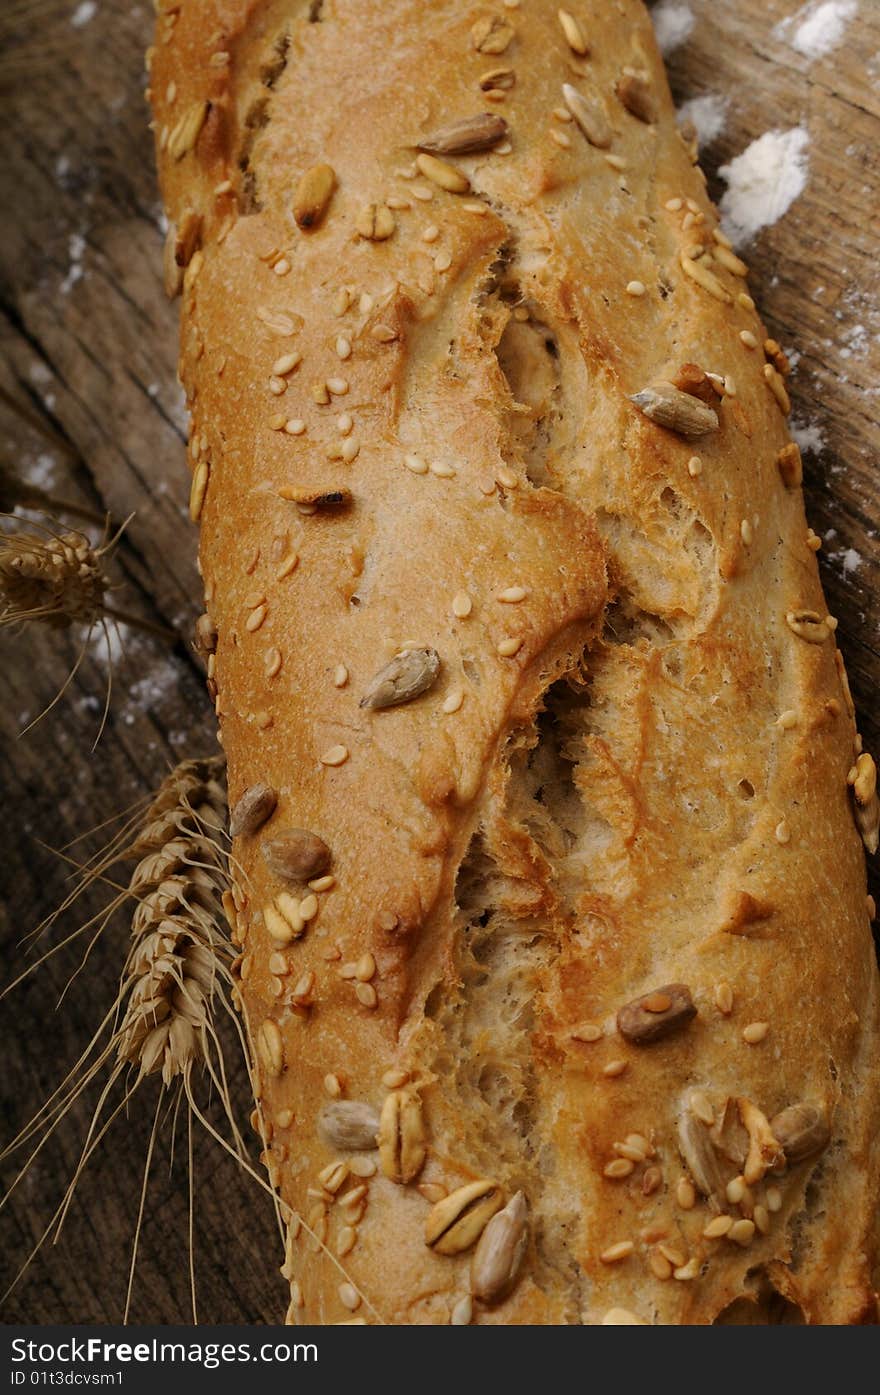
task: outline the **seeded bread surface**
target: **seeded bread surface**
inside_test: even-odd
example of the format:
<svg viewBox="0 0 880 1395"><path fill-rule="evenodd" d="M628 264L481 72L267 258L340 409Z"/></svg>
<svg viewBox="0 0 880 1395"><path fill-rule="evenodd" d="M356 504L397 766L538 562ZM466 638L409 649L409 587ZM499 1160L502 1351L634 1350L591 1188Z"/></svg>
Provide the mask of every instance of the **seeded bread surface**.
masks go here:
<svg viewBox="0 0 880 1395"><path fill-rule="evenodd" d="M161 183L170 221L165 282L182 293L181 372L192 417L189 453L208 616L203 629L237 819L235 921L269 1173L293 1219L284 1268L294 1323L866 1322L876 1318L880 1026L863 857L847 778L860 751L848 689L821 591L786 421L785 364L763 330L676 119L646 11L639 3L406 4L403 0L161 0L150 74ZM856 812L870 844L875 812L864 754ZM458 154L465 118L477 151Z"/></svg>

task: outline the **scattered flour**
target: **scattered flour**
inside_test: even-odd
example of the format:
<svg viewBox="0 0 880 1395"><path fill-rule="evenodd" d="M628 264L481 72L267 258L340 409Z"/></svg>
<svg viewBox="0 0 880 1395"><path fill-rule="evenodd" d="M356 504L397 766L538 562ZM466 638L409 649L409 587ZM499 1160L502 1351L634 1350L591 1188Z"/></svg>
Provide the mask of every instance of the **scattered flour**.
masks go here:
<svg viewBox="0 0 880 1395"><path fill-rule="evenodd" d="M724 130L729 99L721 95L708 93L685 101L678 111L679 122L690 121L696 130L699 149L711 144Z"/></svg>
<svg viewBox="0 0 880 1395"><path fill-rule="evenodd" d="M845 27L857 11L857 0L823 0L820 4L813 0L794 15L780 22L773 30L774 37L787 43L810 60L824 56L840 44L843 38Z"/></svg>
<svg viewBox="0 0 880 1395"><path fill-rule="evenodd" d="M670 0L661 0L652 10L652 20L658 44L662 53L667 55L682 44L692 32L695 22L695 17L687 3L674 3Z"/></svg>
<svg viewBox="0 0 880 1395"><path fill-rule="evenodd" d="M814 423L803 422L793 417L789 422L789 429L793 439L804 453L819 453L825 448L826 442L824 433L820 427Z"/></svg>
<svg viewBox="0 0 880 1395"><path fill-rule="evenodd" d="M718 171L728 186L721 202L722 226L737 247L746 244L763 228L778 221L804 189L807 181L807 152L810 137L804 127L796 127L786 131L768 131L750 144L745 151Z"/></svg>
<svg viewBox="0 0 880 1395"><path fill-rule="evenodd" d="M86 247L86 240L80 233L74 233L69 236L69 254L70 262L68 270L59 287L59 294L68 295L72 289L82 278L84 274L83 259Z"/></svg>
<svg viewBox="0 0 880 1395"><path fill-rule="evenodd" d="M74 28L82 28L92 20L97 12L98 7L97 0L81 0L72 14L70 22Z"/></svg>

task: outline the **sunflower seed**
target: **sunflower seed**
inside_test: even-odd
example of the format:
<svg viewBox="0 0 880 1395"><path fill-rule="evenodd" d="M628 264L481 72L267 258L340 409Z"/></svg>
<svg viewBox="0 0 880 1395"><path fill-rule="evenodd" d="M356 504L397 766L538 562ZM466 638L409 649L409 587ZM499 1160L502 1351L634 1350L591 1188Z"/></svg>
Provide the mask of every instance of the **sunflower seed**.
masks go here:
<svg viewBox="0 0 880 1395"><path fill-rule="evenodd" d="M661 381L633 395L630 399L649 420L687 438L698 437L718 429L718 418L715 412L699 399L674 387L671 383Z"/></svg>
<svg viewBox="0 0 880 1395"><path fill-rule="evenodd" d="M305 829L289 828L278 832L263 843L262 852L266 863L272 873L283 880L295 883L305 882L326 872L330 864L331 854L329 847L319 836Z"/></svg>
<svg viewBox="0 0 880 1395"><path fill-rule="evenodd" d="M393 212L384 204L370 204L362 206L355 219L355 227L358 234L366 240L380 241L389 239L395 231L396 223Z"/></svg>
<svg viewBox="0 0 880 1395"><path fill-rule="evenodd" d="M217 646L218 634L216 626L207 613L203 613L198 619L195 626L194 641L194 646L199 653L209 655L215 652Z"/></svg>
<svg viewBox="0 0 880 1395"><path fill-rule="evenodd" d="M608 149L612 141L612 131L599 107L595 104L589 102L572 85L565 83L562 88L563 96L566 106L589 143L598 149Z"/></svg>
<svg viewBox="0 0 880 1395"><path fill-rule="evenodd" d="M412 700L432 687L440 673L440 659L436 649L427 648L406 650L398 654L373 678L359 704L361 708L377 710L393 707Z"/></svg>
<svg viewBox="0 0 880 1395"><path fill-rule="evenodd" d="M433 1206L426 1219L425 1228L426 1243L437 1252L446 1255L460 1254L475 1243L491 1218L504 1204L503 1192L495 1181L484 1179L458 1188Z"/></svg>
<svg viewBox="0 0 880 1395"><path fill-rule="evenodd" d="M460 155L480 152L491 148L508 134L508 123L500 116L486 111L450 124L415 143L417 149L440 155Z"/></svg>
<svg viewBox="0 0 880 1395"><path fill-rule="evenodd" d="M497 1303L507 1296L515 1285L528 1245L528 1205L522 1191L516 1193L509 1203L489 1220L478 1242L471 1264L471 1293L487 1304Z"/></svg>
<svg viewBox="0 0 880 1395"><path fill-rule="evenodd" d="M422 1168L426 1155L424 1122L420 1098L411 1090L394 1090L389 1093L384 1102L380 1119L378 1141L381 1168L384 1175L393 1181L404 1184L412 1180Z"/></svg>
<svg viewBox="0 0 880 1395"><path fill-rule="evenodd" d="M678 1122L678 1132L680 1149L694 1183L702 1195L707 1198L715 1210L721 1210L725 1193L724 1182L709 1133L706 1127L686 1109L681 1115Z"/></svg>
<svg viewBox="0 0 880 1395"><path fill-rule="evenodd" d="M617 1013L617 1027L623 1037L634 1044L651 1044L688 1024L697 1013L689 988L681 984L671 984L637 999L623 1006Z"/></svg>
<svg viewBox="0 0 880 1395"><path fill-rule="evenodd" d="M475 50L485 54L498 55L504 53L514 36L514 29L503 19L497 16L480 18L471 28L471 37Z"/></svg>
<svg viewBox="0 0 880 1395"><path fill-rule="evenodd" d="M230 833L232 837L253 834L269 819L277 806L278 792L266 783L257 783L247 788L237 801L232 810L230 820Z"/></svg>
<svg viewBox="0 0 880 1395"><path fill-rule="evenodd" d="M623 106L634 116L641 121L648 124L656 120L656 110L653 92L645 74L625 70L616 84L616 93Z"/></svg>
<svg viewBox="0 0 880 1395"><path fill-rule="evenodd" d="M464 194L470 191L470 183L467 177L453 165L433 155L421 152L416 159L416 164L423 175L436 185L451 193Z"/></svg>
<svg viewBox="0 0 880 1395"><path fill-rule="evenodd" d="M335 1101L324 1106L318 1115L318 1128L325 1140L334 1148L345 1151L370 1151L376 1149L380 1120L379 1115L373 1107L361 1101Z"/></svg>
<svg viewBox="0 0 880 1395"><path fill-rule="evenodd" d="M773 1117L770 1123L770 1129L784 1151L786 1161L791 1165L824 1150L830 1139L830 1128L824 1113L812 1104L800 1102L785 1109Z"/></svg>
<svg viewBox="0 0 880 1395"><path fill-rule="evenodd" d="M826 622L817 612L809 610L799 610L786 613L786 622L794 634L810 643L817 644L823 643L831 637L831 631Z"/></svg>
<svg viewBox="0 0 880 1395"><path fill-rule="evenodd" d="M301 230L306 231L318 225L324 216L335 188L336 180L335 172L329 165L323 163L310 167L302 176L295 191L293 206L293 213L296 224Z"/></svg>

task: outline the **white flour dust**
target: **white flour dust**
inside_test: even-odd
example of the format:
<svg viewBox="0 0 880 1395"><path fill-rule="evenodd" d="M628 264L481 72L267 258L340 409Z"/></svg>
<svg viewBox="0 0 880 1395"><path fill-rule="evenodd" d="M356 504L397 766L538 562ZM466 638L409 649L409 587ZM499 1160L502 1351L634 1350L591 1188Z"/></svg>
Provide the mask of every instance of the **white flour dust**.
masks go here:
<svg viewBox="0 0 880 1395"><path fill-rule="evenodd" d="M722 226L737 247L746 244L763 228L772 225L784 215L806 186L809 137L803 126L785 131L769 131L751 143L741 154L718 170L728 187L721 201Z"/></svg>

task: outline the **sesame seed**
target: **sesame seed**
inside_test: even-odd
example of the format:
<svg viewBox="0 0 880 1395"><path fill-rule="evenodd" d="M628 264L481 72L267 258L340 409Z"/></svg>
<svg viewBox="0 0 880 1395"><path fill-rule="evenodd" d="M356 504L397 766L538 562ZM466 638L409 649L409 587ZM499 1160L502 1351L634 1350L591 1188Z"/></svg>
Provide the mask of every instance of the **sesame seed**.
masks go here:
<svg viewBox="0 0 880 1395"><path fill-rule="evenodd" d="M275 677L282 667L282 658L281 651L276 647L272 647L267 652L265 660L265 667L266 675L269 679Z"/></svg>
<svg viewBox="0 0 880 1395"><path fill-rule="evenodd" d="M422 202L426 202L433 201L433 191L426 186L417 185L413 185L411 190L412 196Z"/></svg>
<svg viewBox="0 0 880 1395"><path fill-rule="evenodd" d="M559 146L566 149L570 149L572 144L570 136L564 132L551 127L549 134L552 140Z"/></svg>
<svg viewBox="0 0 880 1395"><path fill-rule="evenodd" d="M672 1266L663 1254L655 1250L650 1253L648 1264L653 1275L660 1280L669 1280L672 1276L673 1270Z"/></svg>
<svg viewBox="0 0 880 1395"><path fill-rule="evenodd" d="M321 764L328 766L341 766L349 757L349 752L348 748L341 744L330 746L319 758Z"/></svg>
<svg viewBox="0 0 880 1395"><path fill-rule="evenodd" d="M698 1278L700 1267L700 1262L697 1257L693 1257L685 1264L673 1270L673 1274L674 1278L679 1281L690 1281Z"/></svg>
<svg viewBox="0 0 880 1395"><path fill-rule="evenodd" d="M344 1307L350 1311L356 1311L360 1305L361 1299L354 1286L351 1283L345 1282L339 1285L338 1292L339 1297Z"/></svg>
<svg viewBox="0 0 880 1395"><path fill-rule="evenodd" d="M513 657L518 653L523 643L523 636L508 636L501 640L497 646L497 652L502 657Z"/></svg>
<svg viewBox="0 0 880 1395"><path fill-rule="evenodd" d="M604 157L606 163L612 168L619 172L626 168L626 160L619 155L606 153Z"/></svg>
<svg viewBox="0 0 880 1395"><path fill-rule="evenodd" d="M740 341L748 348L753 350L758 348L758 341L755 335L750 330L742 330L739 334Z"/></svg>
<svg viewBox="0 0 880 1395"><path fill-rule="evenodd" d="M707 1224L702 1233L703 1237L707 1239L718 1239L725 1235L731 1228L733 1224L733 1218L728 1215L720 1215L715 1217Z"/></svg>
<svg viewBox="0 0 880 1395"><path fill-rule="evenodd" d="M429 468L431 473L437 477L442 478L450 478L455 477L457 472L454 467L446 462L438 461L430 462Z"/></svg>
<svg viewBox="0 0 880 1395"><path fill-rule="evenodd" d="M370 983L358 982L356 988L356 995L360 1003L364 1006L370 1009L374 1009L377 1005L377 996L376 991Z"/></svg>
<svg viewBox="0 0 880 1395"><path fill-rule="evenodd" d="M451 607L454 615L458 618L463 619L468 617L471 613L473 608L473 604L469 595L465 591L460 591L453 596Z"/></svg>
<svg viewBox="0 0 880 1395"><path fill-rule="evenodd" d="M404 456L404 465L413 473L419 475L423 475L427 473L429 468L427 462L420 456L416 454L408 454Z"/></svg>
<svg viewBox="0 0 880 1395"><path fill-rule="evenodd" d="M515 585L507 588L498 594L497 598L499 602L511 604L516 604L521 602L526 599L528 593L526 589L520 585Z"/></svg>
<svg viewBox="0 0 880 1395"><path fill-rule="evenodd" d="M280 431L284 429L286 424L287 419L283 413L275 413L268 420L268 425L271 430Z"/></svg>
<svg viewBox="0 0 880 1395"><path fill-rule="evenodd" d="M461 208L466 212L478 216L485 216L488 212L487 205L476 202L468 201L461 204Z"/></svg>
<svg viewBox="0 0 880 1395"><path fill-rule="evenodd" d="M372 953L368 951L358 960L355 971L355 976L360 982L364 983L368 982L376 974L376 962Z"/></svg>
<svg viewBox="0 0 880 1395"><path fill-rule="evenodd" d="M727 1238L745 1248L750 1244L754 1236L756 1227L752 1220L743 1218L734 1222L727 1232Z"/></svg>
<svg viewBox="0 0 880 1395"><path fill-rule="evenodd" d="M635 1247L633 1241L628 1240L617 1243L605 1249L599 1256L601 1262L608 1264L615 1263L630 1256L634 1251Z"/></svg>
<svg viewBox="0 0 880 1395"><path fill-rule="evenodd" d="M209 467L206 462L201 462L195 470L192 481L189 504L189 512L191 520L195 523L199 521L204 503L210 474Z"/></svg>
<svg viewBox="0 0 880 1395"><path fill-rule="evenodd" d="M349 434L353 428L353 419L349 413L343 413L337 419L337 428L344 437Z"/></svg>
<svg viewBox="0 0 880 1395"><path fill-rule="evenodd" d="M366 315L372 312L374 305L374 299L369 293L365 292L360 294L358 307L361 315Z"/></svg>
<svg viewBox="0 0 880 1395"><path fill-rule="evenodd" d="M770 1218L766 1207L760 1204L755 1206L753 1219L757 1230L762 1234L767 1234L770 1229Z"/></svg>
<svg viewBox="0 0 880 1395"><path fill-rule="evenodd" d="M646 293L646 288L643 282L639 280L632 280L627 283L626 290L629 295L633 297L643 297Z"/></svg>
<svg viewBox="0 0 880 1395"><path fill-rule="evenodd" d="M620 1059L616 1059L611 1061L603 1067L603 1075L609 1078L616 1078L623 1074L627 1067L627 1061Z"/></svg>
<svg viewBox="0 0 880 1395"><path fill-rule="evenodd" d="M326 386L329 393L335 396L346 395L349 390L349 384L346 379L338 377L333 377L326 380Z"/></svg>
<svg viewBox="0 0 880 1395"><path fill-rule="evenodd" d="M728 982L722 981L715 986L714 995L714 1001L716 1006L721 1013L726 1016L730 1014L733 1008L734 998L733 990Z"/></svg>
<svg viewBox="0 0 880 1395"><path fill-rule="evenodd" d="M275 573L275 580L283 580L295 570L299 562L299 555L295 552L291 552L282 561Z"/></svg>
<svg viewBox="0 0 880 1395"><path fill-rule="evenodd" d="M791 834L787 822L783 817L775 827L775 836L778 843L783 846L788 844L791 839Z"/></svg>
<svg viewBox="0 0 880 1395"><path fill-rule="evenodd" d="M782 1195L780 1190L776 1187L767 1187L765 1198L767 1209L770 1213L776 1213L780 1211L782 1206Z"/></svg>
<svg viewBox="0 0 880 1395"><path fill-rule="evenodd" d="M282 277L289 273L291 269L291 264L286 258L282 257L273 267L274 274L279 277Z"/></svg>
<svg viewBox="0 0 880 1395"><path fill-rule="evenodd" d="M667 211L673 212L677 212L681 210L683 206L683 200L677 197L673 197L666 201L664 206Z"/></svg>
<svg viewBox="0 0 880 1395"><path fill-rule="evenodd" d="M276 376L269 378L268 383L269 390L273 395L280 396L286 391L286 383L284 379Z"/></svg>
<svg viewBox="0 0 880 1395"><path fill-rule="evenodd" d="M334 670L333 683L336 688L342 688L347 684L349 677L349 673L347 667L343 664L338 664Z"/></svg>
<svg viewBox="0 0 880 1395"><path fill-rule="evenodd" d="M587 1043L593 1043L601 1039L604 1034L602 1028L592 1023L585 1023L572 1031L571 1034L572 1039Z"/></svg>
<svg viewBox="0 0 880 1395"><path fill-rule="evenodd" d="M333 303L333 311L336 316L341 316L345 314L349 308L351 303L351 291L346 287L341 287L336 293Z"/></svg>
<svg viewBox="0 0 880 1395"><path fill-rule="evenodd" d="M442 711L446 714L452 714L460 710L464 700L464 692L460 689L455 689L449 693L442 703Z"/></svg>
<svg viewBox="0 0 880 1395"><path fill-rule="evenodd" d="M753 540L753 531L752 526L748 519L743 519L740 524L740 535L743 542L746 546L750 545Z"/></svg>
<svg viewBox="0 0 880 1395"><path fill-rule="evenodd" d="M263 604L257 606L248 616L245 625L245 630L252 633L260 628L266 618L267 610L267 605Z"/></svg>
<svg viewBox="0 0 880 1395"><path fill-rule="evenodd" d="M400 1068L393 1068L382 1075L382 1084L389 1089L396 1089L406 1084L410 1079L410 1072Z"/></svg>
<svg viewBox="0 0 880 1395"><path fill-rule="evenodd" d="M318 898L313 892L300 902L299 909L299 913L303 921L307 922L313 919L317 915L318 909Z"/></svg>
<svg viewBox="0 0 880 1395"><path fill-rule="evenodd" d="M723 383L724 392L726 396L733 397L737 397L737 389L735 380L732 375L727 374L724 378Z"/></svg>
<svg viewBox="0 0 880 1395"><path fill-rule="evenodd" d="M571 13L564 9L560 8L557 13L559 22L566 40L571 50L580 57L589 54L589 47L579 23Z"/></svg>
<svg viewBox="0 0 880 1395"><path fill-rule="evenodd" d="M694 478L698 476L702 470L702 462L700 456L693 456L689 459L687 467L689 475Z"/></svg>
<svg viewBox="0 0 880 1395"><path fill-rule="evenodd" d="M731 1204L738 1205L743 1199L747 1190L745 1181L742 1176L737 1176L729 1181L726 1186L726 1195L727 1199Z"/></svg>
<svg viewBox="0 0 880 1395"><path fill-rule="evenodd" d="M392 195L385 200L386 206L390 209L397 211L408 210L412 208L411 200L399 195Z"/></svg>
<svg viewBox="0 0 880 1395"><path fill-rule="evenodd" d="M696 1195L694 1187L688 1178L683 1177L679 1179L676 1188L676 1199L679 1207L685 1210L689 1210L694 1207L696 1199Z"/></svg>
<svg viewBox="0 0 880 1395"><path fill-rule="evenodd" d="M337 1239L336 1252L338 1257L343 1258L352 1251L355 1245L357 1237L357 1232L353 1227L345 1226L340 1229Z"/></svg>
<svg viewBox="0 0 880 1395"><path fill-rule="evenodd" d="M369 1178L375 1175L377 1169L376 1164L371 1158L355 1155L350 1161L349 1165L351 1173L355 1176L362 1178Z"/></svg>
<svg viewBox="0 0 880 1395"><path fill-rule="evenodd" d="M278 358L273 365L272 370L272 374L276 377L282 378L285 377L294 371L302 361L302 355L295 352L291 352Z"/></svg>
<svg viewBox="0 0 880 1395"><path fill-rule="evenodd" d="M340 457L346 463L352 463L359 453L361 443L352 437L345 439L340 449Z"/></svg>
<svg viewBox="0 0 880 1395"><path fill-rule="evenodd" d="M452 258L450 252L445 250L437 254L434 260L434 264L435 270L439 273L443 273L450 269Z"/></svg>
<svg viewBox="0 0 880 1395"><path fill-rule="evenodd" d="M335 351L340 360L346 360L351 357L352 349L350 340L343 336L339 336L336 340L335 345Z"/></svg>
<svg viewBox="0 0 880 1395"><path fill-rule="evenodd" d="M337 879L331 873L312 880L306 883L310 890L320 894L334 888Z"/></svg>
<svg viewBox="0 0 880 1395"><path fill-rule="evenodd" d="M756 307L753 298L744 292L738 293L736 298L738 303L744 308L751 311L754 311Z"/></svg>
<svg viewBox="0 0 880 1395"><path fill-rule="evenodd" d="M630 1175L634 1170L634 1165L633 1161L625 1158L618 1158L606 1164L603 1170L603 1176L612 1180L620 1180Z"/></svg>
<svg viewBox="0 0 880 1395"><path fill-rule="evenodd" d="M552 116L558 121L564 123L570 123L573 119L571 112L566 107L558 106L552 109Z"/></svg>
<svg viewBox="0 0 880 1395"><path fill-rule="evenodd" d="M338 1076L333 1073L328 1073L323 1080L324 1091L332 1098L339 1098L342 1094L342 1084Z"/></svg>
<svg viewBox="0 0 880 1395"><path fill-rule="evenodd" d="M505 488L510 489L516 489L519 485L519 480L517 475L511 470L506 467L500 467L497 472L497 482Z"/></svg>
<svg viewBox="0 0 880 1395"><path fill-rule="evenodd" d="M742 1035L744 1041L748 1044L758 1044L764 1041L769 1031L769 1023L765 1022L757 1021L748 1024L743 1030Z"/></svg>

